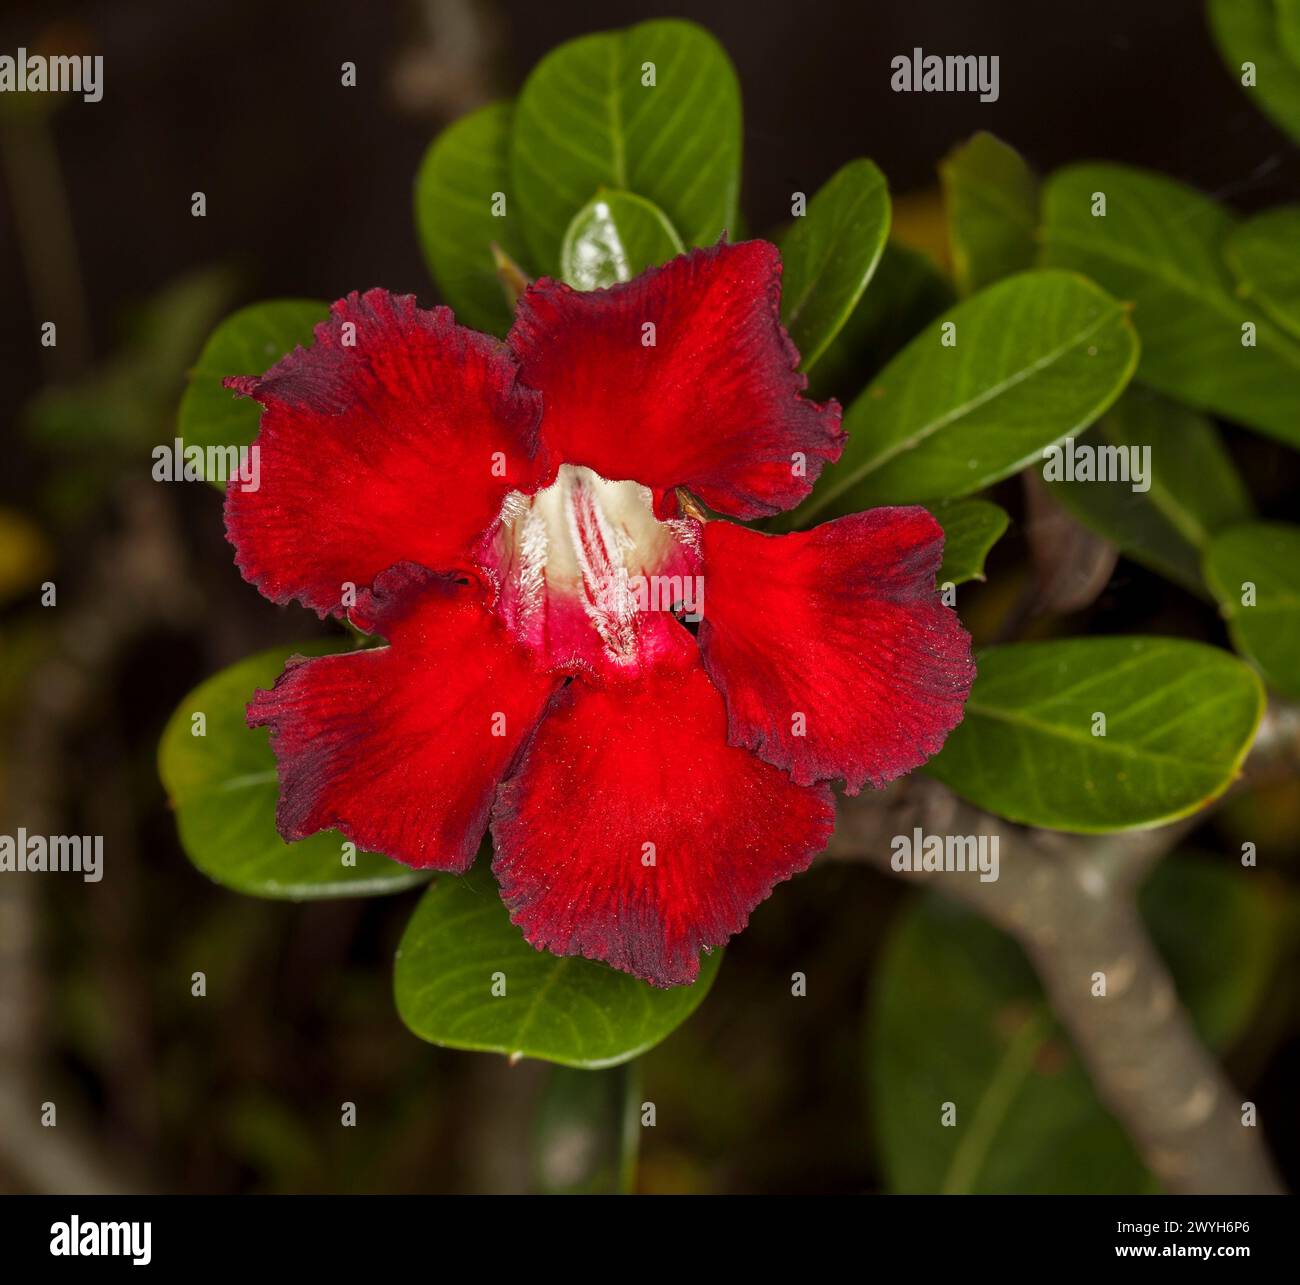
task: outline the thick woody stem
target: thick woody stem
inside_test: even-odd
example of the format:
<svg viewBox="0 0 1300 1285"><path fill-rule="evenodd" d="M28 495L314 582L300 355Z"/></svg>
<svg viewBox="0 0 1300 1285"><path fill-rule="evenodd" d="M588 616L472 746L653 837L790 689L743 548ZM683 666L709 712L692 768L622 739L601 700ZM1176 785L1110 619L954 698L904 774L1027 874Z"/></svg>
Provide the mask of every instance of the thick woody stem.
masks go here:
<svg viewBox="0 0 1300 1285"><path fill-rule="evenodd" d="M1102 1101L1123 1125L1150 1169L1171 1194L1277 1193L1282 1187L1259 1130L1243 1124L1243 1100L1197 1035L1165 965L1151 943L1136 906L1136 889L1150 869L1199 819L1104 837L1083 837L1029 829L1003 821L962 802L934 781L915 776L879 794L842 800L830 858L865 861L911 882L928 883L968 905L1020 942L1036 969L1057 1015L1070 1034ZM919 827L926 833L998 836L999 878L992 883L935 872L894 871L890 859L892 837ZM1247 770L1268 771L1281 759L1294 761L1297 741L1294 711L1274 711L1263 725ZM1094 974L1105 974L1105 996L1094 995Z"/></svg>

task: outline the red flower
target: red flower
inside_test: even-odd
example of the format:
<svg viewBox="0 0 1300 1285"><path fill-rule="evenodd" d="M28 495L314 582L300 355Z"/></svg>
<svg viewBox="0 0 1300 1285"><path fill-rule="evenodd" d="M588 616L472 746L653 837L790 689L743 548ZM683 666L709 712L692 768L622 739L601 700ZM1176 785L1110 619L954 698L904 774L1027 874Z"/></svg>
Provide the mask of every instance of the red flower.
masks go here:
<svg viewBox="0 0 1300 1285"><path fill-rule="evenodd" d="M874 509L796 535L772 536L705 516L693 498L730 518L753 519L795 506L843 444L838 404L806 401L796 351L778 321L780 261L772 244L754 241L693 251L624 285L584 294L545 278L526 291L506 345L457 326L450 312L375 290L337 302L310 349L294 351L264 376L225 381L262 404L260 490L228 489L226 525L243 575L275 602L297 601L387 638L387 647L290 663L272 691L255 694L248 723L270 726L282 784L277 825L287 840L328 828L414 867L466 871L491 821L495 873L513 920L535 947L602 960L662 987L694 980L700 950L726 942L775 884L806 868L828 840L834 817L828 778L879 785L921 764L960 719L973 674L968 637L934 592L943 532L923 508ZM684 616L703 606L697 640Z"/></svg>

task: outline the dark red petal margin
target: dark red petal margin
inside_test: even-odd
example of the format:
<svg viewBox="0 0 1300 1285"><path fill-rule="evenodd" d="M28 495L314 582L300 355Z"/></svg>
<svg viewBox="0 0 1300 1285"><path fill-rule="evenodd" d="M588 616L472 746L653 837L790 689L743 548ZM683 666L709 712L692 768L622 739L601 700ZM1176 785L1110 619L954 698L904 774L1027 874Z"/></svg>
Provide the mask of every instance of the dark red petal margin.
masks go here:
<svg viewBox="0 0 1300 1285"><path fill-rule="evenodd" d="M686 486L714 510L736 517L757 518L792 507L806 496L825 463L838 458L843 440L837 403L817 404L800 396L808 381L796 369L800 357L779 322L780 257L770 242L751 241L695 250L613 288L580 293L550 279L539 280L522 297L508 342L520 358L523 382L543 392L543 438L552 452L566 462L586 465L608 480L635 479L657 492L660 517L675 513L672 488Z"/></svg>
<svg viewBox="0 0 1300 1285"><path fill-rule="evenodd" d="M723 522L707 523L703 537L705 588L699 643L709 674L726 699L732 744L747 747L804 783L842 777L850 793L857 793L866 781L878 786L915 768L940 749L949 731L960 721L975 671L969 638L954 611L942 605L933 580L942 558L943 531L925 508L881 508L839 519L802 533L770 536Z"/></svg>
<svg viewBox="0 0 1300 1285"><path fill-rule="evenodd" d="M541 398L518 384L515 360L503 344L457 325L449 309L421 310L411 297L374 290L335 302L330 319L317 327L313 346L296 350L262 376L227 379L227 384L264 406L258 438L260 486L250 491L233 479L227 491L226 526L242 574L275 603L298 599L322 615L343 612L345 585L368 586L380 572L406 559L439 571L469 567L471 550L511 489L530 491L552 480L535 453Z"/></svg>
<svg viewBox="0 0 1300 1285"><path fill-rule="evenodd" d="M493 868L514 921L539 950L598 959L659 986L686 984L698 977L700 949L720 945L745 926L750 913L777 883L806 868L827 843L833 824L833 802L828 788L795 786L786 774L726 743L726 718L721 699L693 654L685 665L658 668L631 683L593 688L578 680L557 695L515 774L502 788L491 825L496 851Z"/></svg>

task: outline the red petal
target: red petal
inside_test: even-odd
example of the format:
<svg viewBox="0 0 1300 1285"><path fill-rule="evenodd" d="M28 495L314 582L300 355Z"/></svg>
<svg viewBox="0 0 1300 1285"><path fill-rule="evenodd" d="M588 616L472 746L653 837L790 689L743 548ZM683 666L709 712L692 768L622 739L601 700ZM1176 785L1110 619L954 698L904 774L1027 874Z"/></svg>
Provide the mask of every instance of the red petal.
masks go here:
<svg viewBox="0 0 1300 1285"><path fill-rule="evenodd" d="M312 348L295 350L260 378L229 378L227 385L262 402L259 490L245 491L232 479L226 501L227 532L243 575L273 601L300 600L320 613L339 612L345 582L365 587L380 572L406 559L441 571L470 566L470 552L512 489L531 490L550 481L535 453L541 398L517 383L517 365L504 345L455 324L450 309L420 310L412 298L374 290L336 302L330 319L317 327Z"/></svg>
<svg viewBox="0 0 1300 1285"><path fill-rule="evenodd" d="M799 396L808 381L795 371L800 357L779 322L780 258L770 242L752 241L692 251L621 286L581 293L550 279L539 280L522 296L508 341L520 358L523 381L544 393L543 439L566 462L584 464L608 480L634 479L658 492L660 517L675 514L672 487L686 486L715 510L747 519L793 507L808 494L825 461L838 458L843 440L837 403L816 404ZM655 326L653 347L643 343L647 322Z"/></svg>
<svg viewBox="0 0 1300 1285"><path fill-rule="evenodd" d="M543 676L467 589L408 564L383 575L361 609L368 622L384 624L392 644L386 647L307 660L294 658L271 691L258 691L248 709L249 726L269 725L282 783L276 823L285 840L297 840L322 829L338 828L361 848L386 854L411 866L463 871L471 865L480 843L497 785L535 724L557 681Z"/></svg>
<svg viewBox="0 0 1300 1285"><path fill-rule="evenodd" d="M707 523L704 533L705 595L699 641L709 675L725 696L732 744L750 748L768 761L789 770L798 783L842 776L852 794L867 780L877 787L917 766L940 749L949 731L959 722L975 671L968 637L955 613L942 605L933 583L942 555L943 531L922 507L877 509L836 520L805 532L773 537L722 522ZM796 734L797 715L803 715L803 735Z"/></svg>
<svg viewBox="0 0 1300 1285"><path fill-rule="evenodd" d="M501 789L491 825L497 853L492 865L513 918L533 945L560 954L599 959L661 987L689 983L698 976L700 948L719 945L745 926L749 914L777 883L806 868L830 838L834 807L827 787L795 787L787 776L750 754L726 745L726 717L720 698L694 656L686 666L657 668L633 682L594 688L577 680L556 697L516 773ZM654 865L644 862L652 843Z"/></svg>

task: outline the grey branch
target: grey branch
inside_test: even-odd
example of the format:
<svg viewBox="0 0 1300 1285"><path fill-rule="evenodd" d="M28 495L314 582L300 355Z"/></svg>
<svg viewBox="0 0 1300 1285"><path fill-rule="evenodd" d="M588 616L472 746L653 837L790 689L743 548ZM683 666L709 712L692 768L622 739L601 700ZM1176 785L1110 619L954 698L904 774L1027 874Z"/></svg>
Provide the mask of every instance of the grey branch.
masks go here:
<svg viewBox="0 0 1300 1285"><path fill-rule="evenodd" d="M1282 1185L1258 1129L1242 1123L1242 1098L1196 1033L1165 964L1152 945L1136 906L1136 890L1153 865L1199 822L1199 816L1164 827L1097 837L1035 830L1005 822L967 804L930 779L914 775L882 792L841 799L837 828L827 856L867 862L891 874L891 839L919 827L926 833L999 836L1000 872L995 882L918 871L898 874L908 882L927 883L968 905L1021 943L1036 969L1056 1013L1069 1032L1102 1101L1126 1129L1150 1169L1170 1193L1277 1193ZM1259 779L1300 764L1300 712L1286 706L1269 711L1247 762L1246 777ZM1106 973L1107 995L1092 995L1092 976Z"/></svg>

